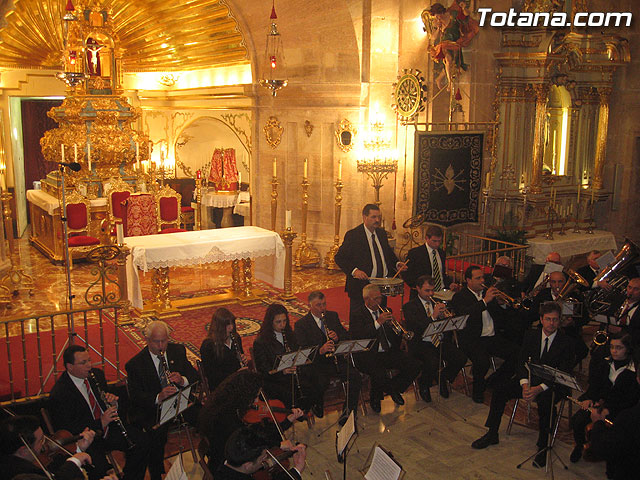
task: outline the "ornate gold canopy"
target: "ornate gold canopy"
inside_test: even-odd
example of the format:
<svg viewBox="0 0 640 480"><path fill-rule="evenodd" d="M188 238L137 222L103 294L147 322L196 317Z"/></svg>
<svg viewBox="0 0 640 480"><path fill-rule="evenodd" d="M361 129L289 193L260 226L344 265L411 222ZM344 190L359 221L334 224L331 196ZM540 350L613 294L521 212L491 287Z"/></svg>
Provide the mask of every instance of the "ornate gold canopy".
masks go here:
<svg viewBox="0 0 640 480"><path fill-rule="evenodd" d="M246 61L248 56L243 36L228 6L221 0L103 0L82 3L99 4L110 12L121 47L124 51L122 65L124 72L188 70ZM0 66L24 68L61 68L62 22L66 0L13 0L13 7L8 9L0 33Z"/></svg>

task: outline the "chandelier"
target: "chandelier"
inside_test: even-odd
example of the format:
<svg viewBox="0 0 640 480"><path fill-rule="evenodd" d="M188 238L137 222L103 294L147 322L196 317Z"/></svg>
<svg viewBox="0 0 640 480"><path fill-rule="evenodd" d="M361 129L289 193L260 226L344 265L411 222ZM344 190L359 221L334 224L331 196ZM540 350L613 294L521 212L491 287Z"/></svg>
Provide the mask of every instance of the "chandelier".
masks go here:
<svg viewBox="0 0 640 480"><path fill-rule="evenodd" d="M271 22L269 30L267 34L263 71L265 72L265 77L259 81L260 85L270 90L273 96L276 96L278 90L287 86L288 82L286 78L282 40L276 24L277 17L275 9L275 0L273 0L270 18Z"/></svg>
<svg viewBox="0 0 640 480"><path fill-rule="evenodd" d="M365 133L363 141L363 147L358 155L357 164L357 171L364 173L372 180L375 191L375 204L380 206L380 189L383 185L382 182L389 174L397 171L398 159L397 152L392 146L392 134L384 131L384 123L381 117L374 114L374 118L370 126L369 131Z"/></svg>

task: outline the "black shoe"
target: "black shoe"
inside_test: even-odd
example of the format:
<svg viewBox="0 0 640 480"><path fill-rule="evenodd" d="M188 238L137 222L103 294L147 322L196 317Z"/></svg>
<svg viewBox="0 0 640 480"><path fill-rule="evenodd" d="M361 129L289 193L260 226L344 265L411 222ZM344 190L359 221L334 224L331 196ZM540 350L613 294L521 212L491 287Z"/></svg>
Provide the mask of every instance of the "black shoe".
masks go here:
<svg viewBox="0 0 640 480"><path fill-rule="evenodd" d="M570 458L571 463L576 463L581 459L583 450L583 445L581 444L577 444L579 445L576 445L571 453Z"/></svg>
<svg viewBox="0 0 640 480"><path fill-rule="evenodd" d="M343 410L338 420L338 423L340 427L344 426L348 419L351 412L350 410Z"/></svg>
<svg viewBox="0 0 640 480"><path fill-rule="evenodd" d="M379 414L381 411L381 400L378 398L371 398L370 401L370 405L372 409L374 412Z"/></svg>
<svg viewBox="0 0 640 480"><path fill-rule="evenodd" d="M400 405L398 406L404 405L404 400L402 396L399 392L395 391L391 393L390 392L390 396L396 405Z"/></svg>
<svg viewBox="0 0 640 480"><path fill-rule="evenodd" d="M439 386L439 388L440 396L444 398L449 398L449 391L446 380L442 380Z"/></svg>
<svg viewBox="0 0 640 480"><path fill-rule="evenodd" d="M427 388L421 388L419 392L420 397L427 403L428 403L432 402L432 398L430 392L431 391Z"/></svg>
<svg viewBox="0 0 640 480"><path fill-rule="evenodd" d="M478 439L474 441L471 445L472 448L477 449L482 449L486 448L491 445L499 444L499 438L498 433L494 433L490 431Z"/></svg>
<svg viewBox="0 0 640 480"><path fill-rule="evenodd" d="M324 414L323 405L321 404L315 404L311 406L311 411L315 417L319 418L323 418Z"/></svg>
<svg viewBox="0 0 640 480"><path fill-rule="evenodd" d="M543 450L542 452L538 453L532 463L533 466L537 468L543 468L546 466L547 456L547 450Z"/></svg>

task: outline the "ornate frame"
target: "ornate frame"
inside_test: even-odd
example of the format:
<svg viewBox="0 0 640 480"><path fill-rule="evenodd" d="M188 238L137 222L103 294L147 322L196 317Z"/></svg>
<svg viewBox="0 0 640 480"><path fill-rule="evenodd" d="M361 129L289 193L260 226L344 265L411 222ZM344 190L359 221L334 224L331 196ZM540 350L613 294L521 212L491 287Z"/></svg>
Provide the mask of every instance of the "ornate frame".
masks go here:
<svg viewBox="0 0 640 480"><path fill-rule="evenodd" d="M353 148L355 137L357 133L357 130L353 124L347 119L341 120L335 133L338 146L344 153L348 153ZM348 142L347 139L347 133L348 135Z"/></svg>
<svg viewBox="0 0 640 480"><path fill-rule="evenodd" d="M271 115L263 128L263 130L267 142L273 149L277 148L281 141L282 135L285 129L281 125L277 117Z"/></svg>

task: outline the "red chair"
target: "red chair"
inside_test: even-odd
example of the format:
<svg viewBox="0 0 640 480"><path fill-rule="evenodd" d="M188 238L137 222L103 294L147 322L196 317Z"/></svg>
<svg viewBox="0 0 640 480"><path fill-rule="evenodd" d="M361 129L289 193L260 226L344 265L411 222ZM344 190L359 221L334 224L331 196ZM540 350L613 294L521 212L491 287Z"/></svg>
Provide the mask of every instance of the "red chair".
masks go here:
<svg viewBox="0 0 640 480"><path fill-rule="evenodd" d="M180 228L181 219L180 217L181 211L180 207L181 203L181 195L172 189L168 185L164 185L156 194L158 217L158 223L157 227L159 233L167 233L184 232L188 230Z"/></svg>
<svg viewBox="0 0 640 480"><path fill-rule="evenodd" d="M116 223L124 223L124 208L123 204L134 191L134 187L130 184L119 178L112 178L108 180L108 187L105 194L108 202L108 210L107 225L103 230L108 232L112 237L116 236Z"/></svg>
<svg viewBox="0 0 640 480"><path fill-rule="evenodd" d="M156 203L154 197L150 194L133 194L124 202L124 206L123 228L125 237L149 235L158 233Z"/></svg>
<svg viewBox="0 0 640 480"><path fill-rule="evenodd" d="M70 264L71 267L74 251L88 251L88 247L100 244L100 240L93 236L89 235L90 227L90 202L75 190L66 198L66 210Z"/></svg>

